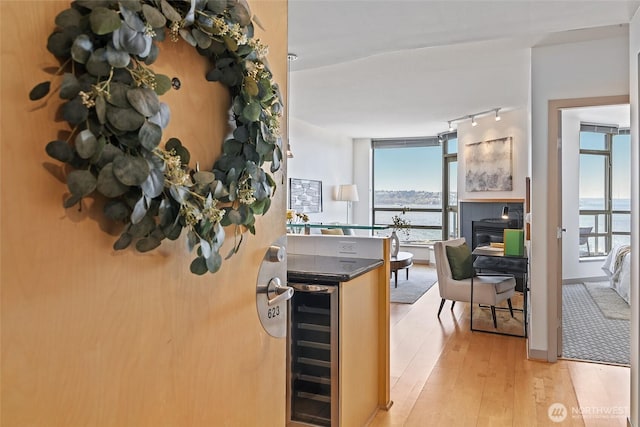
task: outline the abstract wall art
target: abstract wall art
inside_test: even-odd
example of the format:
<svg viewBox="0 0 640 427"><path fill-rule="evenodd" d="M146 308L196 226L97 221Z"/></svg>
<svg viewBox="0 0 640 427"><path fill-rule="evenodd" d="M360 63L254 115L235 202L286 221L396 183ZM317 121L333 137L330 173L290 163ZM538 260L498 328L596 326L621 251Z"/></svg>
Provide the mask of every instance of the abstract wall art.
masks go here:
<svg viewBox="0 0 640 427"><path fill-rule="evenodd" d="M513 191L512 154L512 137L503 138L479 142L466 145L464 154L466 171L465 176L465 187L467 192L498 191Z"/></svg>

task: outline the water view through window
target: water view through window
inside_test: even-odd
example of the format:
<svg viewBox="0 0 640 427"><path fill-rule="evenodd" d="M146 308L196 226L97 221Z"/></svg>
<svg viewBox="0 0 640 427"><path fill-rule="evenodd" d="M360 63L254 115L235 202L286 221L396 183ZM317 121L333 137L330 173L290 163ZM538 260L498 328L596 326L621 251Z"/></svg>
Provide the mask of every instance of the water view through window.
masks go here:
<svg viewBox="0 0 640 427"><path fill-rule="evenodd" d="M443 186L443 155L442 146L435 141L421 146L395 148L391 147L375 147L374 152L374 191L373 198L374 206L373 215L375 224L393 225L393 216L399 215L410 222L411 227L398 233L400 240L406 243L425 243L432 240L442 240L443 231L443 200L442 196ZM449 200L449 204L457 205L456 191L448 193L453 200ZM380 231L380 234L388 235L392 230Z"/></svg>

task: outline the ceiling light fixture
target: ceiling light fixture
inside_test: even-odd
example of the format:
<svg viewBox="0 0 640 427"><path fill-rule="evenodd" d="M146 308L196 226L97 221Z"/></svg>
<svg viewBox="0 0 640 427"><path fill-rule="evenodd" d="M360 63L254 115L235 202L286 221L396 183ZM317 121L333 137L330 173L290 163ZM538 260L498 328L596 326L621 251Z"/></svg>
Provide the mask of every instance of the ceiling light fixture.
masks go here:
<svg viewBox="0 0 640 427"><path fill-rule="evenodd" d="M495 113L495 121L500 121L501 119L499 112L503 107L492 108L492 109L479 112L463 116L453 119L447 121L448 125L449 132L454 131L453 124L460 121L471 119L471 125L475 127L478 123L477 124L476 118L490 113Z"/></svg>

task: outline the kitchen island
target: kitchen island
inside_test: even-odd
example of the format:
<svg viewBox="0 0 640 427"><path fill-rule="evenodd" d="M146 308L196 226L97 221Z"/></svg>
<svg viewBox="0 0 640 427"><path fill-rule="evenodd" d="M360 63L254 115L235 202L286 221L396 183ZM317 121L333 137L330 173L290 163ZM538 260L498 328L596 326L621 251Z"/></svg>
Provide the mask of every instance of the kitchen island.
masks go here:
<svg viewBox="0 0 640 427"><path fill-rule="evenodd" d="M365 425L373 418L378 410L390 408L389 335L389 260L388 239L366 238L375 240L374 244L380 245L379 258L373 258L371 251L361 251L364 258L356 256L339 256L290 253L287 258L288 282L296 291L290 305L290 322L288 356L288 426L319 425L346 426ZM358 239L356 245L365 246L370 243ZM314 236L299 236L304 239Z"/></svg>

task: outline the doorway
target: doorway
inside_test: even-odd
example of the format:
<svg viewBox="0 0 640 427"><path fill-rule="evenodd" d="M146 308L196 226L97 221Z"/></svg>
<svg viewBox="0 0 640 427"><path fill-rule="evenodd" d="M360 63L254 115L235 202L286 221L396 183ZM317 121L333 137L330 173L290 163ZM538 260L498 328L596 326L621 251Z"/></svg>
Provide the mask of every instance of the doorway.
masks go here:
<svg viewBox="0 0 640 427"><path fill-rule="evenodd" d="M612 275L614 268L601 268L616 258L616 253L630 243L630 116L630 104L567 108L561 110L562 170L562 284L561 288L562 332L558 355L565 358L624 365L630 364L630 308L628 302L628 275L619 273L629 265L629 257L622 263L616 263L616 275Z"/></svg>

